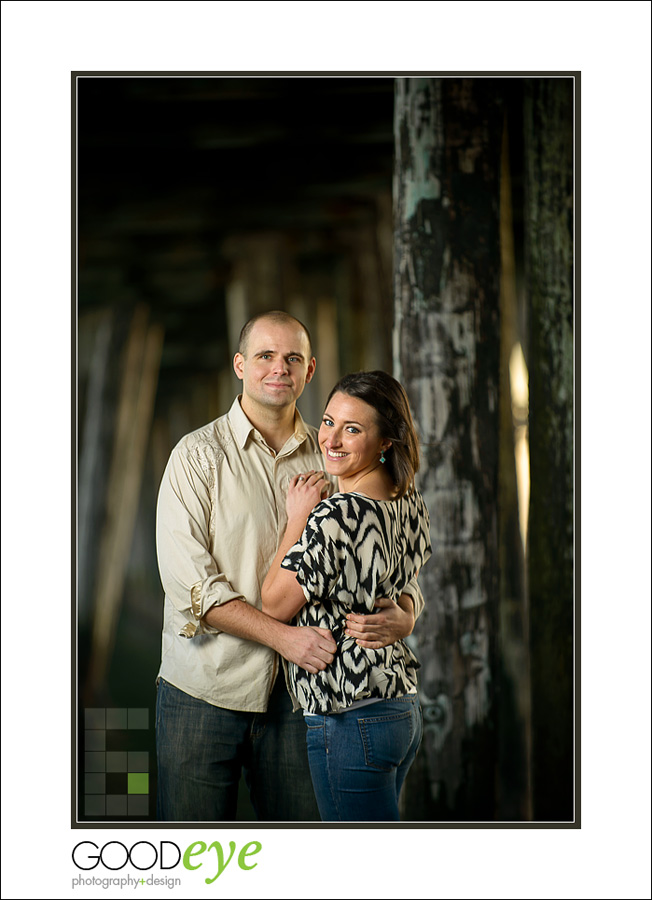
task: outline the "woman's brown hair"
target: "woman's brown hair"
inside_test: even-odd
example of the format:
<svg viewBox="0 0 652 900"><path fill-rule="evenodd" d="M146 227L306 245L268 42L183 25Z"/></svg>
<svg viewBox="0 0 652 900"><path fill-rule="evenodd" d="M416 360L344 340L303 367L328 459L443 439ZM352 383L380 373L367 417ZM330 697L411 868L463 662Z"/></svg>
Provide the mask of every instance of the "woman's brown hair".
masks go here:
<svg viewBox="0 0 652 900"><path fill-rule="evenodd" d="M330 393L326 407L335 393L342 393L362 400L374 409L381 438L391 440L391 447L384 452L386 466L397 489L397 500L413 489L415 475L418 470L420 461L419 444L406 392L402 385L388 373L380 370L348 374L339 380Z"/></svg>

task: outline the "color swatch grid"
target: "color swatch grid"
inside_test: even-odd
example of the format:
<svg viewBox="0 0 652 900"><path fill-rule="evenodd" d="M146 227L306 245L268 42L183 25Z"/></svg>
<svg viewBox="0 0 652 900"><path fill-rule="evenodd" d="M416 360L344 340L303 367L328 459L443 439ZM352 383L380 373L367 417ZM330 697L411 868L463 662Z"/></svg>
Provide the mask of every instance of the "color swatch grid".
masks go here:
<svg viewBox="0 0 652 900"><path fill-rule="evenodd" d="M149 710L145 708L85 708L84 713L85 740L84 745L84 815L89 816L133 816L146 817L149 812L149 751L108 749L117 745L112 738L125 736L116 733L147 729L149 724Z"/></svg>

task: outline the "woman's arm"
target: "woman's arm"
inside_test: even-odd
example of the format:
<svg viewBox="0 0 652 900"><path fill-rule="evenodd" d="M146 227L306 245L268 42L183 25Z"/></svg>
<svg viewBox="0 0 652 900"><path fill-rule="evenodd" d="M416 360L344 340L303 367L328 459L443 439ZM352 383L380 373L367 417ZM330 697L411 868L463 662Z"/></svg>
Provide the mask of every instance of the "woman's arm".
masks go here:
<svg viewBox="0 0 652 900"><path fill-rule="evenodd" d="M289 622L303 606L306 601L303 591L296 578L296 573L281 567L281 563L288 551L300 539L303 529L303 525L296 526L289 522L285 534L262 587L262 608L265 613L282 622Z"/></svg>
<svg viewBox="0 0 652 900"><path fill-rule="evenodd" d="M306 602L303 590L296 578L296 573L281 567L281 563L289 550L300 539L311 511L327 493L328 483L321 472L312 472L302 476L295 476L290 483L286 506L288 521L285 533L262 587L262 607L264 612L281 622L289 622Z"/></svg>

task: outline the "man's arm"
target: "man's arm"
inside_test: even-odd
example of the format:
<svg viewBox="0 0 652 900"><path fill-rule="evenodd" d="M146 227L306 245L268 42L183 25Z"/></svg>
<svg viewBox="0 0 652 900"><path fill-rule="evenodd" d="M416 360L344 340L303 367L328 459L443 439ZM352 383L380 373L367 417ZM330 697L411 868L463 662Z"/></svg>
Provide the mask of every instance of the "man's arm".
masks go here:
<svg viewBox="0 0 652 900"><path fill-rule="evenodd" d="M204 621L204 615L211 607L243 597L230 583L226 575L218 570L217 563L210 551L211 494L207 474L194 447L182 443L173 450L162 479L158 496L156 534L157 552L161 581L167 597L185 622L179 634L189 640L201 634L214 633L219 630Z"/></svg>
<svg viewBox="0 0 652 900"><path fill-rule="evenodd" d="M242 600L235 600L209 609L204 618L209 626L242 638L255 641L269 646L289 661L312 673L325 669L333 661L336 645L329 630L311 626L297 627L291 626L276 620Z"/></svg>
<svg viewBox="0 0 652 900"><path fill-rule="evenodd" d="M157 514L157 548L161 578L167 596L186 621L180 633L190 639L202 634L222 631L269 646L290 660L312 672L324 669L332 660L336 647L327 630L314 628L292 628L277 622L254 607L232 586L224 573L219 572L217 564L210 551L209 527L212 501L205 472L195 455L184 447L178 447L173 452L163 477L159 494Z"/></svg>

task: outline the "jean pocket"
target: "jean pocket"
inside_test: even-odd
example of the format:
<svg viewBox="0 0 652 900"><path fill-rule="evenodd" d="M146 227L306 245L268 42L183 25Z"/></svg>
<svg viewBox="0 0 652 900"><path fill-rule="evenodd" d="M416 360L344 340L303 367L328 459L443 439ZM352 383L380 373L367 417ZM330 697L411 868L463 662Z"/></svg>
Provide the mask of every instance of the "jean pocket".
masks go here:
<svg viewBox="0 0 652 900"><path fill-rule="evenodd" d="M373 717L359 718L358 723L363 746L366 765L379 770L388 772L400 765L408 754L414 735L414 726L412 712L409 708L404 712Z"/></svg>
<svg viewBox="0 0 652 900"><path fill-rule="evenodd" d="M323 728L324 724L324 717L319 715L308 714L304 716L304 720L308 728Z"/></svg>

